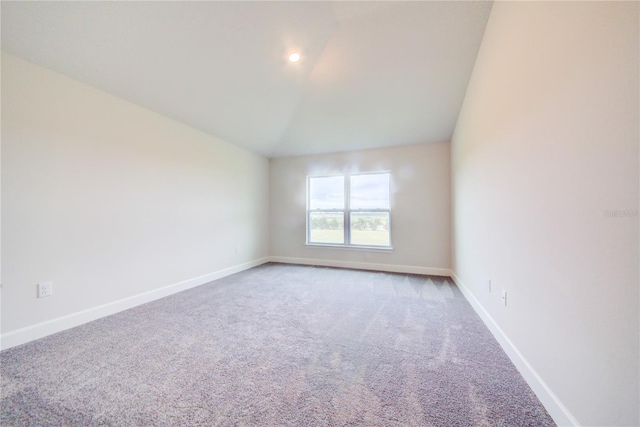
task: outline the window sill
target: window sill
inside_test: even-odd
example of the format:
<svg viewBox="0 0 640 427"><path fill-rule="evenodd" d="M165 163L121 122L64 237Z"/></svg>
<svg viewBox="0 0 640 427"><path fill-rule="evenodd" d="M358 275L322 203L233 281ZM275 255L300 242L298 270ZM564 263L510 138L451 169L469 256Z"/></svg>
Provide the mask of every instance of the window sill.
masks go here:
<svg viewBox="0 0 640 427"><path fill-rule="evenodd" d="M372 251L392 253L394 251L393 247L370 246L356 245L343 245L339 244L331 245L333 244L310 243L306 243L305 246L310 247L316 248L337 249L347 250L366 251Z"/></svg>

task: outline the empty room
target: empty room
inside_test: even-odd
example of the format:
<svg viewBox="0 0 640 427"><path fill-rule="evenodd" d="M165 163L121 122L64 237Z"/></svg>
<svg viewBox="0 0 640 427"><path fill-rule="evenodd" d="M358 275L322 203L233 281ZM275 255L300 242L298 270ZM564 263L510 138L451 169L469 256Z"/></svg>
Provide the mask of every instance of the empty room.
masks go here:
<svg viewBox="0 0 640 427"><path fill-rule="evenodd" d="M640 426L640 2L381 1L291 2L123 1L105 2L1 1L0 426Z"/></svg>

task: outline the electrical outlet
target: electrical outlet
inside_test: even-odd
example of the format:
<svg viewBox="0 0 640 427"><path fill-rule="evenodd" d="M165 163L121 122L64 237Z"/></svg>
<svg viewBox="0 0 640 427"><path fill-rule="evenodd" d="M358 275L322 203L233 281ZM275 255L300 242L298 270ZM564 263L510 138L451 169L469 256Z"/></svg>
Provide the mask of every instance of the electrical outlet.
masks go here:
<svg viewBox="0 0 640 427"><path fill-rule="evenodd" d="M38 283L37 288L38 294L38 298L42 298L50 296L53 294L53 286L52 282L49 281L47 282Z"/></svg>
<svg viewBox="0 0 640 427"><path fill-rule="evenodd" d="M491 279L489 278L487 279L488 285L488 292L490 293L492 292L492 288Z"/></svg>
<svg viewBox="0 0 640 427"><path fill-rule="evenodd" d="M502 292L502 301L504 306L507 306L507 291L503 289Z"/></svg>

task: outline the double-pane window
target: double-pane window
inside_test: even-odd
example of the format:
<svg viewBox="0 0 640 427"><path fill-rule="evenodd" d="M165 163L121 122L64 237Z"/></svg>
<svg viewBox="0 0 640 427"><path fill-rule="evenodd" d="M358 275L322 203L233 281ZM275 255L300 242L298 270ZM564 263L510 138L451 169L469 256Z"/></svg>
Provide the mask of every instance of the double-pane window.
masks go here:
<svg viewBox="0 0 640 427"><path fill-rule="evenodd" d="M386 172L331 176L308 177L307 224L307 244L376 247L391 247L390 224L390 174Z"/></svg>

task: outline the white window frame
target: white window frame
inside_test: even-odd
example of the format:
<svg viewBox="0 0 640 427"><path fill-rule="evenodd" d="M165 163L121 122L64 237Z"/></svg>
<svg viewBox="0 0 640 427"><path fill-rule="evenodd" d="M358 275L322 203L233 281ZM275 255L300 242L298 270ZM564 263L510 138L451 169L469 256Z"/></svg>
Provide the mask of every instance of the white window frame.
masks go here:
<svg viewBox="0 0 640 427"><path fill-rule="evenodd" d="M391 171L383 170L385 171L378 171L351 173L327 175L308 175L306 186L306 246L338 248L365 249L368 250L389 251L393 251L392 239L391 190ZM352 176L373 175L378 175L381 174L389 174L389 209L351 209L350 205L351 201L350 186ZM386 212L389 216L389 246L375 245L351 244L351 230L350 223L351 213L359 213L357 212L365 213ZM318 178L328 178L330 177L344 177L344 209L310 209L310 187L311 179ZM313 212L332 213L343 213L344 243L325 243L311 242L310 237L310 217Z"/></svg>

